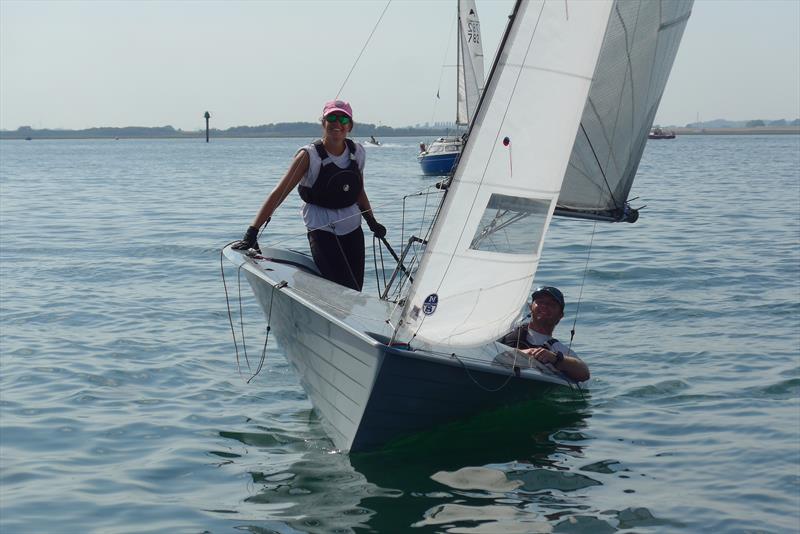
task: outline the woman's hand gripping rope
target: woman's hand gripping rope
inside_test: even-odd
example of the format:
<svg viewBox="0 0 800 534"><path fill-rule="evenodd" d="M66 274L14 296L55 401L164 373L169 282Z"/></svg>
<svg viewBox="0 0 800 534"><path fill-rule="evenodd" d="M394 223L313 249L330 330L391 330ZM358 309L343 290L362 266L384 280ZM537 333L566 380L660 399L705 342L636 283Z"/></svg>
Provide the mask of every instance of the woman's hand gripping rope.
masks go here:
<svg viewBox="0 0 800 534"><path fill-rule="evenodd" d="M385 227L377 221L371 212L365 212L364 217L370 229L375 235L377 237L381 239L385 237L387 232Z"/></svg>
<svg viewBox="0 0 800 534"><path fill-rule="evenodd" d="M254 226L249 226L241 240L235 242L231 247L233 250L246 250L253 249L260 255L261 251L257 241L260 229ZM264 228L269 223L270 217L264 224Z"/></svg>

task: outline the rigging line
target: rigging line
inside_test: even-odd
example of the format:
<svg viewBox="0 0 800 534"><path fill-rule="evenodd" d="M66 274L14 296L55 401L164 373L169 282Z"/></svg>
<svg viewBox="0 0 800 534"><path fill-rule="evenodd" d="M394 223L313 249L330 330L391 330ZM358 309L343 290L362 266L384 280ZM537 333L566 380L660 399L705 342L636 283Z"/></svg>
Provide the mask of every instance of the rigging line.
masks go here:
<svg viewBox="0 0 800 534"><path fill-rule="evenodd" d="M594 147L586 131L582 122L581 121L580 127L585 137L594 157L607 188L610 195L615 206L618 206L617 202L602 166L600 162Z"/></svg>
<svg viewBox="0 0 800 534"><path fill-rule="evenodd" d="M489 225L484 227L478 237L474 238L470 246L472 248L476 248L482 241L503 230L507 227L531 215L530 213L520 212L504 221L500 220L507 214L505 213L496 215L494 219ZM497 221L501 221L498 224Z"/></svg>
<svg viewBox="0 0 800 534"><path fill-rule="evenodd" d="M427 212L428 206L428 197L426 194L424 201L422 213L422 218L421 216L420 221L419 234L423 236L423 232L425 224L425 220Z"/></svg>
<svg viewBox="0 0 800 534"><path fill-rule="evenodd" d="M522 73L524 69L520 68L518 71L509 95L500 123L495 139L485 165L478 187L481 187L485 179L493 155L498 143L497 142L501 134L501 130L505 123L510 109L511 103L514 97ZM530 53L532 44L534 39L537 34L538 28L546 3L545 1L540 7L536 21L532 30L530 38L525 51L525 54L520 65L524 66ZM440 289L444 279L452 264L455 254L455 250L450 256L450 258L440 281L437 285L437 294ZM520 24L522 23L516 21L520 20L518 13L514 13L514 18L510 24L509 33L515 23ZM420 330L425 322L425 316L419 322L414 335ZM475 204L477 200L477 195L472 201L469 211L470 214L475 208ZM467 227L464 227L455 243L460 242ZM442 211L444 200L443 200L439 207L437 214ZM505 71L505 65L503 69Z"/></svg>
<svg viewBox="0 0 800 534"><path fill-rule="evenodd" d="M354 216L354 214L352 214L319 226L313 228L307 229L303 231L288 235L282 239L268 242L265 246L273 247L284 243L288 241L307 234L309 232L326 228L332 225L334 225ZM393 201L390 200L375 207L382 208L388 206L394 205ZM374 207L371 206L370 210L359 210L359 216L361 216L368 211L372 211L374 214ZM267 226L262 227L262 232L266 227Z"/></svg>
<svg viewBox="0 0 800 534"><path fill-rule="evenodd" d="M427 195L443 193L441 190L433 190L435 186L434 185L430 185L414 193L409 194L402 196L401 226L401 244L406 242L404 233L405 225L406 202L409 198L417 196L425 196L425 203L423 206L423 214L420 219L421 221L421 225L420 232L424 223L425 213L427 209Z"/></svg>
<svg viewBox="0 0 800 534"><path fill-rule="evenodd" d="M336 95L335 99L339 99L339 97L346 84L349 79L372 37L392 1L393 0L388 0L388 1L381 14L369 35L345 79Z"/></svg>
<svg viewBox="0 0 800 534"><path fill-rule="evenodd" d="M239 374L243 379L238 348L238 343L236 339L235 330L232 319L232 314L224 271L223 260L223 249L236 241L232 241L224 246L220 250L220 266L226 300L227 311L235 348L237 369ZM243 263L237 267L237 279L240 320L244 358L249 372L251 369L249 358L247 354L244 330L242 298L241 293L241 272L245 264ZM271 299L267 323L265 340L258 368L245 383L248 383L260 373L265 361L267 344L269 338L272 304L275 289L279 289L285 285L285 281L275 285Z"/></svg>
<svg viewBox="0 0 800 534"><path fill-rule="evenodd" d="M574 175L578 175L584 179L584 184L582 185L592 186L598 194L604 193L604 188L603 190L602 184L599 184L593 181L591 176L590 176L589 172L586 172L576 164L571 161L567 164L570 170L574 171Z"/></svg>
<svg viewBox="0 0 800 534"><path fill-rule="evenodd" d="M432 232L433 226L438 216L439 211L441 208L441 201L437 206L437 208L428 225L427 229L424 228L425 224L425 215L427 211L428 199L428 195L437 193L446 194L446 190L443 191L439 191L421 192L417 194L425 196L425 202L423 206L423 213L420 219L420 235L424 236L423 239L427 242ZM409 272L413 272L415 264L419 258L419 253L416 251L419 245L415 244L414 247L415 252L414 252L408 268ZM399 299L403 293L405 284L410 277L404 277L399 283L396 293ZM430 189L434 186L428 186L427 190Z"/></svg>
<svg viewBox="0 0 800 534"><path fill-rule="evenodd" d="M353 281L355 286L359 285L357 280L355 276L346 253L345 252L342 246L338 234L334 232L334 236L340 252L349 272L350 276ZM333 231L333 225L331 225L332 229ZM363 285L363 279L362 281L362 287ZM360 291L360 289L357 290Z"/></svg>
<svg viewBox="0 0 800 534"><path fill-rule="evenodd" d="M237 270L237 276L238 298L239 303L240 325L242 337L243 351L246 363L249 371L251 369L246 349L245 337L244 330L243 311L241 293L241 270L244 264L241 264Z"/></svg>
<svg viewBox="0 0 800 534"><path fill-rule="evenodd" d="M400 242L401 244L405 242L404 232L405 226L405 220L406 204L407 196L403 196L402 202L401 221L401 237Z"/></svg>
<svg viewBox="0 0 800 534"><path fill-rule="evenodd" d="M485 391L492 393L499 391L506 387L512 378L516 376L515 370L520 368L516 363L523 360L519 356L526 353L512 347L508 347L514 358L510 365L510 373L502 384L496 388L489 388L481 384L473 375L463 360L469 360L477 362L483 362L483 360L466 356L460 356L456 353L450 353L425 349L415 349L415 352L425 353L442 357L450 357L456 359L462 366L467 375L476 386ZM579 384L572 380L559 370L541 363L529 356L527 356L528 369L536 369L540 374L544 374L540 368L548 369L548 372L565 379L569 388L574 391L573 385L577 385L582 396L584 396ZM532 361L537 361L536 367L532 366Z"/></svg>
<svg viewBox="0 0 800 534"><path fill-rule="evenodd" d="M224 271L223 260L223 249L237 241L233 241L220 248L220 267L224 290L229 321L234 342L235 351L236 357L237 369L241 370L240 364L240 360L238 348L238 344L235 333L235 328L232 319L232 314Z"/></svg>
<svg viewBox="0 0 800 534"><path fill-rule="evenodd" d="M484 386L478 382L464 362L454 353L450 354L459 362L470 379L476 386L485 391L491 393L497 392L505 388L515 375L514 369L517 367L513 364L508 376L497 388L491 388ZM516 365L517 355L515 350L514 361Z"/></svg>
<svg viewBox="0 0 800 534"><path fill-rule="evenodd" d="M609 147L613 146L613 134L616 130L616 125L618 122L618 118L615 119L611 134L608 132L606 125L593 99L590 96L587 100L587 103L590 107L596 121L602 138ZM606 165L608 166L609 162L613 163L615 169L619 169L620 165L613 150L610 150ZM602 189L598 186L601 184L595 184L587 174L582 173L586 179L590 183L597 186L599 191ZM588 135L586 135L587 143L589 142ZM578 168L573 166L576 170Z"/></svg>
<svg viewBox="0 0 800 534"><path fill-rule="evenodd" d="M384 260L382 243L380 239L373 234L373 249L374 249L377 241L377 245L380 257L381 263L381 270L383 281L384 288L387 283L385 271L385 264Z"/></svg>
<svg viewBox="0 0 800 534"><path fill-rule="evenodd" d="M261 371L266 358L266 352L269 336L270 328L269 321L271 318L271 313L272 299L270 302L270 318L267 323L265 335L265 339L264 344L257 369L253 373L250 378L247 379L246 383L249 384ZM274 296L274 290L273 293Z"/></svg>
<svg viewBox="0 0 800 534"><path fill-rule="evenodd" d="M585 284L593 242L597 225L597 221L594 221L592 235L591 233L590 242L587 251L586 261L578 298L576 310L572 328L570 334L570 340L568 349L570 352L574 338L576 325L582 301L582 295Z"/></svg>
<svg viewBox="0 0 800 534"><path fill-rule="evenodd" d="M450 29L446 43L445 51L440 70L440 76L437 87L436 97L434 100L434 104L430 123L433 124L436 116L436 109L438 106L438 102L440 98L440 93L443 76L445 67L447 67L446 62L452 40L453 31L458 21L458 16L451 24ZM430 137L429 140L430 145Z"/></svg>
<svg viewBox="0 0 800 534"><path fill-rule="evenodd" d="M376 286L378 293L378 298L380 298L382 290L381 289L380 278L378 272L378 268L376 248L376 238L377 237L373 236L372 249L373 261L376 279ZM384 269L383 263L382 250L381 253L381 269ZM384 276L384 287L385 285L385 274ZM378 243L378 248L380 245Z"/></svg>
<svg viewBox="0 0 800 534"><path fill-rule="evenodd" d="M275 292L276 292L287 285L285 280L274 285L271 293L269 309L267 315L267 322L264 345L262 351L258 367L246 383L250 383L261 371L266 358L266 353L269 336L271 329L271 315Z"/></svg>

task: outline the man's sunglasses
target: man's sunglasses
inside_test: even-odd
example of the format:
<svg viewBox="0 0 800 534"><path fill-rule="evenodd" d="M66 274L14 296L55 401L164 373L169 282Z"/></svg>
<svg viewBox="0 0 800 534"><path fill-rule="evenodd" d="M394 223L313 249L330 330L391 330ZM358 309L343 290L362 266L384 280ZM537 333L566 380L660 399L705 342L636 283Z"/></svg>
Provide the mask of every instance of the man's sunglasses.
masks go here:
<svg viewBox="0 0 800 534"><path fill-rule="evenodd" d="M330 123L334 123L338 120L342 125L350 124L351 118L345 115L340 115L330 114L325 116L325 120Z"/></svg>

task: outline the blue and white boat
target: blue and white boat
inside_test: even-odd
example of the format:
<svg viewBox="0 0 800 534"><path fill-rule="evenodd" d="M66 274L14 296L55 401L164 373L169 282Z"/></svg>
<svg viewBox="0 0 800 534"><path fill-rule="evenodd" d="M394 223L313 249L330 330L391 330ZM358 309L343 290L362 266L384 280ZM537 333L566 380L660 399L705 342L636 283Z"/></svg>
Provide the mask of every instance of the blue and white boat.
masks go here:
<svg viewBox="0 0 800 534"><path fill-rule="evenodd" d="M455 166L461 153L463 142L461 137L455 136L437 138L427 149L419 154L418 158L423 174L428 175L448 175Z"/></svg>
<svg viewBox="0 0 800 534"><path fill-rule="evenodd" d="M480 26L474 0L458 0L457 5L459 33L457 51L457 102L456 125L463 127L468 126L474 114L483 91L485 81L483 56L480 32ZM436 139L427 147L423 148L417 157L424 175L449 175L454 168L463 147L463 139L459 136L449 136Z"/></svg>

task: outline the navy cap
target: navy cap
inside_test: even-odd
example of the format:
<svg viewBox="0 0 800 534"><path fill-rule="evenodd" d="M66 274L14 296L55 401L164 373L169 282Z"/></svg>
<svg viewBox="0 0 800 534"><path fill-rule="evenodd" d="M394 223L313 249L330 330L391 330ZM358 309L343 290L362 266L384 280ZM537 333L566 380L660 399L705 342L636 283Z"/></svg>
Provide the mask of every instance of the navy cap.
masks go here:
<svg viewBox="0 0 800 534"><path fill-rule="evenodd" d="M541 286L536 288L532 294L532 301L536 299L536 297L543 294L547 294L556 300L560 306L563 313L565 306L565 301L563 295L560 290L554 287L550 286Z"/></svg>

